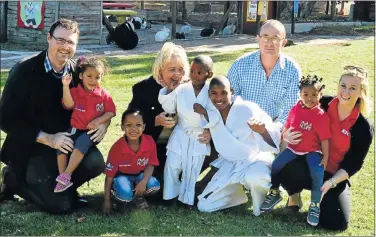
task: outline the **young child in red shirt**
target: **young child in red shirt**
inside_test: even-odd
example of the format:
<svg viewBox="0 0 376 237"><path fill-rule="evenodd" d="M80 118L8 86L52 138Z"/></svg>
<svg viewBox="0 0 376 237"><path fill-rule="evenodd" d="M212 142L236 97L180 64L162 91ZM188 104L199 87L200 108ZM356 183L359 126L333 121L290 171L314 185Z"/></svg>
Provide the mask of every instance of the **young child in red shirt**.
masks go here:
<svg viewBox="0 0 376 237"><path fill-rule="evenodd" d="M78 166L89 149L95 144L87 133L90 130L96 130L100 124L106 123L115 116L115 105L110 95L105 90L100 87L100 82L107 70L106 63L95 57L82 57L78 60L76 71L81 83L75 88L70 88L72 77L71 75L66 75L62 78L63 92L62 104L67 109L73 109L71 120L70 137L74 142L74 149L71 155L68 164L68 155L58 150L57 155L59 175L56 179L57 183L54 192L62 192L74 184L71 181L71 175Z"/></svg>
<svg viewBox="0 0 376 237"><path fill-rule="evenodd" d="M311 203L306 221L313 226L318 225L320 211L319 204L321 200L321 189L323 182L323 176L326 165L328 161L329 153L329 141L331 134L329 124L329 117L319 105L319 100L322 95L322 91L326 85L321 84L322 78L313 77L309 76L301 78L299 87L300 91L300 99L296 105L291 109L284 127L282 134L291 127L296 131L301 132L304 138L299 144L289 144L286 149L277 156L272 165L272 185L270 191L261 207L261 211L267 211L273 208L276 204L282 200L279 189L281 181L280 172L287 164L300 156L304 155L307 162L312 180Z"/></svg>
<svg viewBox="0 0 376 237"><path fill-rule="evenodd" d="M158 180L152 176L154 170L154 166L158 166L159 162L157 156L156 144L151 136L143 134L145 127L142 115L138 110L130 109L123 113L121 121L121 127L124 132L124 136L119 139L110 149L104 173L106 175L105 182L105 191L103 207L103 213L108 214L111 210L111 192L116 200L123 202L130 202L135 197L136 205L142 209L149 207L144 198L145 195L152 195L158 192L160 188L160 184Z"/></svg>

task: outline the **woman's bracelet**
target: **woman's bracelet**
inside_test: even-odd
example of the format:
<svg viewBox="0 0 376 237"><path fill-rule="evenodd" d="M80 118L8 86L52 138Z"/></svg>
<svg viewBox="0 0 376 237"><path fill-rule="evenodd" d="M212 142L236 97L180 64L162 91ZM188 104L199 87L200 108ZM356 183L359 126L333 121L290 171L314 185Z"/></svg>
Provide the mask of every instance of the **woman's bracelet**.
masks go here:
<svg viewBox="0 0 376 237"><path fill-rule="evenodd" d="M330 178L329 181L331 182L332 186L331 188L335 188L337 186L337 182L333 179L335 178Z"/></svg>

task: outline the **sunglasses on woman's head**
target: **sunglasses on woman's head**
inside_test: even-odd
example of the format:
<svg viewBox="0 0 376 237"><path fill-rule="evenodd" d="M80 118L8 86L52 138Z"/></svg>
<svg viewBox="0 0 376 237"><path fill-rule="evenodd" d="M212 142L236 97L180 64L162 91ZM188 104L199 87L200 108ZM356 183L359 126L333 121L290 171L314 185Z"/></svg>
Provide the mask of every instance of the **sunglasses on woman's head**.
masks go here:
<svg viewBox="0 0 376 237"><path fill-rule="evenodd" d="M365 75L366 78L367 76L367 72L361 67L349 65L347 66L346 67L345 65L344 70L355 70L360 73Z"/></svg>

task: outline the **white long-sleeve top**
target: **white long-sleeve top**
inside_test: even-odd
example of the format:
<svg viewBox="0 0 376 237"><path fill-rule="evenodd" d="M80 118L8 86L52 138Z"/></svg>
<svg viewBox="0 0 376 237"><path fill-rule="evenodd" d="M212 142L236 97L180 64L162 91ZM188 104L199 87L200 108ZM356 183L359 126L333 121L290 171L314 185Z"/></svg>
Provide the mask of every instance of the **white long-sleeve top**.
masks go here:
<svg viewBox="0 0 376 237"><path fill-rule="evenodd" d="M221 119L215 126L210 128L210 130L213 142L219 154L217 159L210 164L219 169L213 177L211 181L199 197L199 200L209 194L214 200L216 195L225 195L228 186L228 193L231 192L230 183L244 184L247 174L247 169L257 162L261 161L271 165L275 154L279 152L280 136L280 126L272 121L271 117L256 104L252 102L242 100L240 97L236 97L227 117L225 125ZM250 129L247 123L250 118L254 118L264 123L266 128L270 135L276 147L274 147L265 142L261 135ZM223 199L223 206L227 205L232 206ZM231 193L227 195L232 195Z"/></svg>
<svg viewBox="0 0 376 237"><path fill-rule="evenodd" d="M166 88L161 89L158 99L166 113L177 113L178 118L178 122L170 136L167 146L167 157L170 151L180 155L182 162L182 176L180 188L179 200L188 204L193 205L194 199L194 184L195 184L202 166L205 156L210 155L210 145L201 143L198 140L198 136L203 133L205 128L210 128L217 124L220 119L219 111L210 102L207 83L201 90L197 97L196 97L192 83L190 82L178 86L175 90L166 95ZM210 118L208 123L204 116L194 112L193 105L197 103L201 104L207 111Z"/></svg>

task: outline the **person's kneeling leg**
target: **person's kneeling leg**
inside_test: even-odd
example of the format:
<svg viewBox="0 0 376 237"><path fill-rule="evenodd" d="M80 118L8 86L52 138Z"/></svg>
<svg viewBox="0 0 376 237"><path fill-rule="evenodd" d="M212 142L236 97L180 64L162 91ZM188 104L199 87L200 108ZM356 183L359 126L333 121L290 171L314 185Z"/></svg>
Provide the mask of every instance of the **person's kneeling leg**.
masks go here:
<svg viewBox="0 0 376 237"><path fill-rule="evenodd" d="M112 187L113 193L114 198L119 201L122 202L131 202L133 198L133 192L132 190L134 189L133 185L133 181L131 176L121 175L119 175L114 178L114 179Z"/></svg>
<svg viewBox="0 0 376 237"><path fill-rule="evenodd" d="M252 198L253 204L253 212L256 217L261 214L260 208L265 198L265 197L271 186L271 172L270 167L267 163L262 161L258 161L253 164L247 169L245 179L243 184L246 189L250 190Z"/></svg>
<svg viewBox="0 0 376 237"><path fill-rule="evenodd" d="M203 192L198 198L199 198L197 205L198 210L202 212L212 212L240 205L248 202L248 198L244 191L243 185L238 183L233 183L213 191L206 194L205 189ZM211 188L209 182L207 188Z"/></svg>
<svg viewBox="0 0 376 237"><path fill-rule="evenodd" d="M179 178L180 173L181 174L182 170L182 166L181 155L171 151L167 151L167 158L166 163L164 169L164 177L163 198L165 200L170 200L176 198L179 194L181 182Z"/></svg>
<svg viewBox="0 0 376 237"><path fill-rule="evenodd" d="M347 183L345 181L340 183L334 188L329 190L324 196L320 205L321 209L319 225L320 226L326 229L335 230L346 230L349 225L351 201L350 198L350 191Z"/></svg>
<svg viewBox="0 0 376 237"><path fill-rule="evenodd" d="M143 196L136 196L134 197L134 201L138 209L143 210L145 210L149 208L149 206L146 200L145 201L145 197L155 196L159 191L160 189L160 183L155 177L151 176L147 182L146 185L146 190ZM137 184L143 179L144 175L144 173L140 173L136 178L135 184Z"/></svg>
<svg viewBox="0 0 376 237"><path fill-rule="evenodd" d="M148 181L146 187L146 191L145 195L147 196L151 196L155 195L159 192L160 188L160 183L156 178L152 176Z"/></svg>
<svg viewBox="0 0 376 237"><path fill-rule="evenodd" d="M29 200L38 206L42 210L52 214L65 214L74 211L75 207L75 189L71 188L67 189L65 192L59 193L54 193L55 182L55 178L58 172L56 165L56 159L51 159L51 157L34 156L29 159L29 163L27 168L26 177L26 184L25 189L27 189L29 196Z"/></svg>

